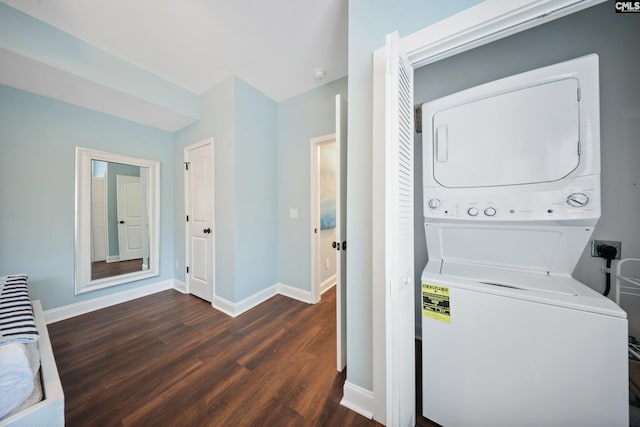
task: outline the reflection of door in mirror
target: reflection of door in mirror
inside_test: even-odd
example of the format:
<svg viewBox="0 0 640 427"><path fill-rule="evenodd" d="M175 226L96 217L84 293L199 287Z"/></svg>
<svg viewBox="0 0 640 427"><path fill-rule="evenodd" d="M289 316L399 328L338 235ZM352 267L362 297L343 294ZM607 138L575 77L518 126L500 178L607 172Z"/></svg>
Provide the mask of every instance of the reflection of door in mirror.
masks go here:
<svg viewBox="0 0 640 427"><path fill-rule="evenodd" d="M147 173L147 168L119 163L92 160L92 182L91 225L92 253L91 280L146 270L149 265L149 255Z"/></svg>

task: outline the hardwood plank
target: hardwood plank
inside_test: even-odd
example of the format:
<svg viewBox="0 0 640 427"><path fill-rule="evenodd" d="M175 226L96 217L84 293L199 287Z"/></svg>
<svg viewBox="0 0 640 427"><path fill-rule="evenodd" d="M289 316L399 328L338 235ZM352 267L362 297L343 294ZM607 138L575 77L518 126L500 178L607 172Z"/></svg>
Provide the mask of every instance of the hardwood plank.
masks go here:
<svg viewBox="0 0 640 427"><path fill-rule="evenodd" d="M231 318L213 309L211 305L197 298L169 290L49 325L49 330L65 393L65 413L67 426L143 426L156 425L179 426L243 426L247 425L300 426L344 425L363 426L380 425L340 405L345 375L335 370L335 290L327 291L319 304L309 305L279 295L236 318Z"/></svg>

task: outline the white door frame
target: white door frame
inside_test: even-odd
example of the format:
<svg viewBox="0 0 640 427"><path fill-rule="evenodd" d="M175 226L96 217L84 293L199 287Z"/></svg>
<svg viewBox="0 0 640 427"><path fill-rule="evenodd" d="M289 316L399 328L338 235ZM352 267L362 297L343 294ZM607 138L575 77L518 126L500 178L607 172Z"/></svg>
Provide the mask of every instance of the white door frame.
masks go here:
<svg viewBox="0 0 640 427"><path fill-rule="evenodd" d="M600 0L488 0L400 39L400 46L406 53L413 68L417 68L542 24L579 11L604 1ZM373 292L372 329L385 332L373 334L373 401L371 405L374 419L382 423L386 422L386 405L398 405L387 394L385 347L387 342L393 342L391 334L394 329L385 314L385 304L389 294L384 280L385 246L384 241L378 241L372 248ZM385 130L382 124L385 120L385 47L374 51L373 70L373 171L372 231L379 235L385 224L384 196L375 196L385 184L378 177L384 177ZM413 311L415 307L406 307Z"/></svg>
<svg viewBox="0 0 640 427"><path fill-rule="evenodd" d="M320 282L320 271L318 267L320 226L319 217L319 199L320 195L318 190L319 178L319 165L318 150L319 146L336 140L336 133L330 134L310 139L310 169L311 173L310 186L310 220L311 224L310 229L311 253L311 298L313 303L319 302L321 297ZM337 193L335 197L341 197Z"/></svg>
<svg viewBox="0 0 640 427"><path fill-rule="evenodd" d="M211 162L212 171L211 178L211 186L212 196L211 216L210 221L213 232L212 239L213 255L214 259L211 262L213 263L212 274L212 306L215 299L216 271L215 259L216 247L216 238L217 232L215 226L215 175L214 152L214 140L212 137L185 147L183 151L183 161L186 161L188 152L191 150L210 144ZM188 176L183 163L184 189L184 212L183 216L184 226L184 259L185 267L189 262L190 258L190 254L189 250L190 246L189 237L189 224L186 220L186 211L189 204L189 193L188 189L189 183ZM189 281L189 276L184 269L185 279L185 293L191 293Z"/></svg>

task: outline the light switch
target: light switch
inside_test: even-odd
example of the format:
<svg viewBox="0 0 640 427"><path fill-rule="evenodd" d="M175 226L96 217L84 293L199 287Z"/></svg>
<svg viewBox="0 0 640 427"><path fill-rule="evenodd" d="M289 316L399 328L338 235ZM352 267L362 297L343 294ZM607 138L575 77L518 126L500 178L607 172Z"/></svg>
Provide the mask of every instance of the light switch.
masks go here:
<svg viewBox="0 0 640 427"><path fill-rule="evenodd" d="M290 218L293 219L297 219L298 217L298 209L296 208L290 208L289 215Z"/></svg>

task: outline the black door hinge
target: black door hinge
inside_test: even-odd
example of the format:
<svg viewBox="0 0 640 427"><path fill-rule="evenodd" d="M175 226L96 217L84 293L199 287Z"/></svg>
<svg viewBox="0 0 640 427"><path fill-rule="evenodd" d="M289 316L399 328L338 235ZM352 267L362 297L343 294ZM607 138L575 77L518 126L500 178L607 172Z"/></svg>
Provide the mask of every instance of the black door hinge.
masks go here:
<svg viewBox="0 0 640 427"><path fill-rule="evenodd" d="M190 267L186 266L186 271L187 275L189 272L189 268Z"/></svg>
<svg viewBox="0 0 640 427"><path fill-rule="evenodd" d="M189 222L189 215L186 215L186 222Z"/></svg>
<svg viewBox="0 0 640 427"><path fill-rule="evenodd" d="M190 162L184 162L185 166L185 170L189 170L189 166Z"/></svg>

